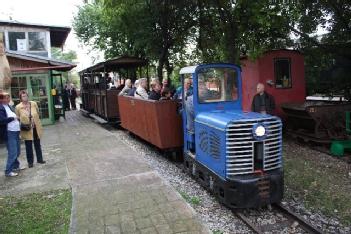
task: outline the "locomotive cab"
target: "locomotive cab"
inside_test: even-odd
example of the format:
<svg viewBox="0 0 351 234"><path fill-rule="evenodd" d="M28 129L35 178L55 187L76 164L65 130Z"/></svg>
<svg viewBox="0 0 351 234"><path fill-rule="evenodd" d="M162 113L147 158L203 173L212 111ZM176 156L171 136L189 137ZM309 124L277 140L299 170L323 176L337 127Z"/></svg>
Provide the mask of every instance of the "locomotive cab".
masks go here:
<svg viewBox="0 0 351 234"><path fill-rule="evenodd" d="M243 112L242 107L242 91L241 68L232 64L206 64L182 68L180 72L183 86L182 93L183 112L182 112L184 135L184 165L187 171L198 179L201 184L209 189L225 204L233 208L244 208L257 207L278 202L283 198L282 144L282 123L278 117L250 112ZM187 85L191 80L192 86Z"/></svg>

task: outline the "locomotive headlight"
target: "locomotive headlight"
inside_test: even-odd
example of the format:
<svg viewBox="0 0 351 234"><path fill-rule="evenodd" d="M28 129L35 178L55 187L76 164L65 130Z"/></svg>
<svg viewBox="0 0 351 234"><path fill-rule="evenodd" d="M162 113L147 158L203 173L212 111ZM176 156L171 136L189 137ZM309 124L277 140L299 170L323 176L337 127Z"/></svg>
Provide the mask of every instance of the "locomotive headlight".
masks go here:
<svg viewBox="0 0 351 234"><path fill-rule="evenodd" d="M263 124L259 123L258 123L254 125L252 131L253 137L257 140L262 140L266 138L268 133L268 129Z"/></svg>
<svg viewBox="0 0 351 234"><path fill-rule="evenodd" d="M266 131L265 127L261 125L259 126L257 126L255 130L255 135L259 137L261 137L265 135Z"/></svg>

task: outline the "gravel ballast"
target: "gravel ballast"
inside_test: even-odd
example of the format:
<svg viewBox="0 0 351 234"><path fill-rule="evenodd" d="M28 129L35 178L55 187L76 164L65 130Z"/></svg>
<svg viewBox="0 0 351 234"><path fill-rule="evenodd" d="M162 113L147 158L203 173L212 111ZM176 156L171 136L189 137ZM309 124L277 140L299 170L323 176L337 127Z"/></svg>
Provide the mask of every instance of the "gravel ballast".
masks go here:
<svg viewBox="0 0 351 234"><path fill-rule="evenodd" d="M186 199L196 212L199 219L206 223L213 233L252 233L250 229L230 210L221 204L209 193L194 180L182 171L178 164L173 163L161 154L156 148L123 130L115 129L110 131L119 139L128 145L134 150L142 155L153 169L159 173L162 177L182 195L191 198L200 202L192 202L192 199ZM309 221L315 226L319 228L326 233L350 233L350 227L344 227L335 219L326 217L319 213L308 211L304 206L302 201L297 199L284 199L282 203ZM244 211L245 215L254 223L260 224L263 228L270 225L282 226L280 231L267 230L267 233L303 233L297 223L289 224L283 216L267 209L249 210Z"/></svg>

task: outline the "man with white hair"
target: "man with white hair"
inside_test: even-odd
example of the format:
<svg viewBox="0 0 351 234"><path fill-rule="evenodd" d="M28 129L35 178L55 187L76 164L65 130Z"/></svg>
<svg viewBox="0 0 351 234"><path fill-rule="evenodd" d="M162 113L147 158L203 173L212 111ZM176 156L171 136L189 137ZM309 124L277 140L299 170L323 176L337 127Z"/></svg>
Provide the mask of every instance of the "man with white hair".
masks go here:
<svg viewBox="0 0 351 234"><path fill-rule="evenodd" d="M275 109L275 104L274 97L266 92L265 93L265 88L264 84L260 83L258 83L257 86L257 93L254 97L252 103L252 110L253 112L257 112L263 114L273 114L273 113Z"/></svg>
<svg viewBox="0 0 351 234"><path fill-rule="evenodd" d="M136 90L134 96L135 98L142 99L146 99L147 101L148 97L148 94L146 88L147 90L147 79L145 78L140 78L139 85Z"/></svg>

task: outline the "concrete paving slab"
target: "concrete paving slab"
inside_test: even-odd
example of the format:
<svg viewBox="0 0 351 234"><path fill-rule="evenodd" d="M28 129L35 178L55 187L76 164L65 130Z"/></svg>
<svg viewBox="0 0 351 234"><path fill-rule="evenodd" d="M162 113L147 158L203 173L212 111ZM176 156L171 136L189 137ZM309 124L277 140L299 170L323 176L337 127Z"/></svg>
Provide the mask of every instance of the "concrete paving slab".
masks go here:
<svg viewBox="0 0 351 234"><path fill-rule="evenodd" d="M60 188L72 187L73 200L70 233L209 233L209 229L198 221L193 210L172 187L165 182L155 171L150 168L144 158L130 148L108 131L96 124L92 120L82 116L78 111L67 112L66 121L58 123L52 126L45 127L45 134L42 144L46 165L37 165L32 169L25 169L18 178L6 178L0 174L0 196L13 194L37 192ZM1 148L0 167L4 167L7 149ZM21 163L25 163L25 158L21 157ZM25 155L24 148L21 155Z"/></svg>

